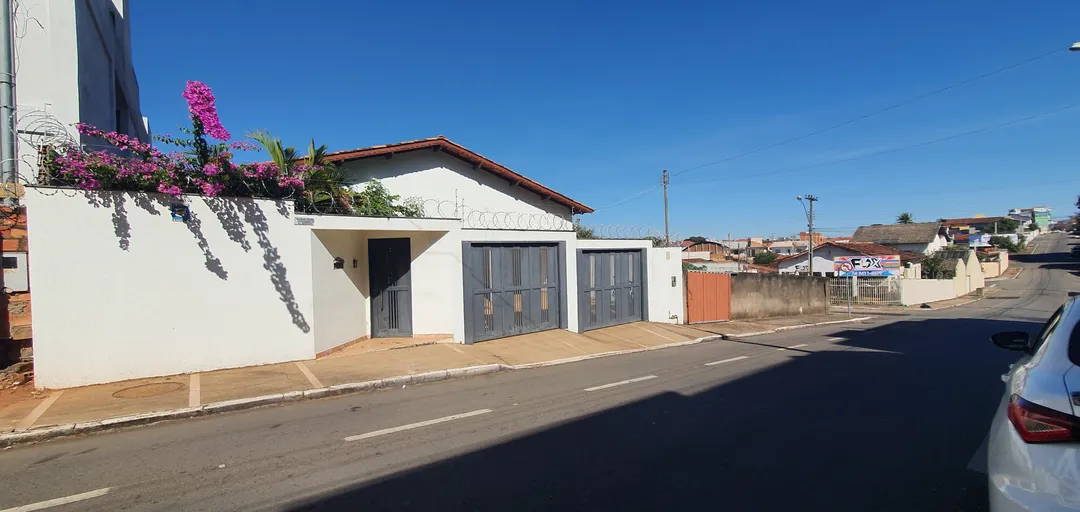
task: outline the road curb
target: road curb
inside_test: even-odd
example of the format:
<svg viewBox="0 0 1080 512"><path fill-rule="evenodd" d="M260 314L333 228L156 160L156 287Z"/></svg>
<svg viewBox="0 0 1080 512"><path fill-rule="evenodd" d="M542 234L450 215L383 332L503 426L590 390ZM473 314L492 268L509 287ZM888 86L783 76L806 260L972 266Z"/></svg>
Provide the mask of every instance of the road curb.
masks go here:
<svg viewBox="0 0 1080 512"><path fill-rule="evenodd" d="M318 388L208 403L201 406L123 416L91 421L42 427L21 431L0 433L0 448L43 441L56 438L87 434L125 427L145 425L164 421L191 418L220 413L245 410L284 403L351 394L355 394L415 384L492 374L509 370L522 370L560 365L594 359L693 345L715 340L728 339L725 334L715 334L690 340L654 346L592 354L544 362L513 365L499 363L435 371ZM871 317L860 318L785 328L790 329L864 320ZM742 334L738 337L772 333L776 330L757 333Z"/></svg>
<svg viewBox="0 0 1080 512"><path fill-rule="evenodd" d="M747 333L731 334L721 334L724 340L728 340L736 338L743 338L801 329L821 326L860 322L874 318L871 316L863 316L854 318L808 324L779 327L773 330L759 331Z"/></svg>
<svg viewBox="0 0 1080 512"><path fill-rule="evenodd" d="M496 373L511 368L507 365L489 364L477 366L428 372L332 386L216 402L197 407L151 412L69 424L49 426L0 434L0 447L9 447L14 445L38 442L56 438L85 434L125 427L144 425L169 420L183 419L225 412L237 411L297 401L386 389L400 386Z"/></svg>

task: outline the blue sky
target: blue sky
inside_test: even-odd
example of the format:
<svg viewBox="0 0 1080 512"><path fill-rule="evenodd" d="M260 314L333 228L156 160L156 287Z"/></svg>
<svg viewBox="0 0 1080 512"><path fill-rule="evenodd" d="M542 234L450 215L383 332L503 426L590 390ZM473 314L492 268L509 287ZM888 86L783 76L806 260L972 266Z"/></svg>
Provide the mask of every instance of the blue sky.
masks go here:
<svg viewBox="0 0 1080 512"><path fill-rule="evenodd" d="M222 122L235 134L263 128L302 148L311 137L335 150L442 135L599 210L582 218L585 224L631 224L663 229L662 199L658 189L616 207L606 208L657 183L662 169L678 172L797 137L1080 41L1080 3L1071 0L952 2L778 1L770 2L451 2L263 1L258 4L194 0L187 2L133 2L131 10L134 59L140 83L142 109L156 133L173 133L188 120L181 94L186 79L202 80L214 89ZM1001 213L1013 206L1049 205L1057 216L1071 215L1080 186L1080 107L1012 125L917 148L903 148L1080 103L1080 53L1062 52L829 132L746 157L676 175L670 189L672 231L684 236L763 236L791 234L805 228L805 217L795 195L817 194L817 225L831 235L850 234L858 225L892 221L900 211L911 211L918 220ZM837 164L831 162L895 149L899 151Z"/></svg>

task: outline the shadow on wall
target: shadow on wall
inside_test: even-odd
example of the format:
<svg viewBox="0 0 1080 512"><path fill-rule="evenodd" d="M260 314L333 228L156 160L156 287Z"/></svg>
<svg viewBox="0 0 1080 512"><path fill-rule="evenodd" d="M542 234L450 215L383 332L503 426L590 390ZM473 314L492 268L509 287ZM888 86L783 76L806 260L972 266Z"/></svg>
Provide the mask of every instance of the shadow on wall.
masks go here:
<svg viewBox="0 0 1080 512"><path fill-rule="evenodd" d="M994 332L1019 329L1035 331L1039 324L979 319L930 319L841 332L840 349L809 352L691 395L665 392L493 445L485 444L483 435L498 437L499 420L491 427L451 426L464 446L484 445L473 451L366 482L361 482L294 505L291 511L412 510L474 511L597 510L829 510L874 511L986 510L986 476L967 467L983 439L1002 393L1000 374L1017 355L994 347L987 338ZM344 448L329 462L343 465L340 475L365 474L389 460L412 457L398 440L379 438L366 445ZM508 423L519 409L478 403L472 408L490 407Z"/></svg>
<svg viewBox="0 0 1080 512"><path fill-rule="evenodd" d="M311 328L300 309L287 277L287 270L281 260L277 248L272 245L268 236L269 228L266 217L255 200L244 198L203 198L208 207L215 215L229 238L241 246L245 252L250 252L253 248L247 237L246 225L250 225L259 246L263 250L264 267L270 275L270 279L292 318L292 322L305 333L310 332ZM131 230L126 206L128 193L116 192L85 192L84 196L93 207L113 209L112 220L120 249L129 251L131 240ZM204 234L202 220L195 211L189 211L189 217L184 224L191 233L204 257L205 268L222 280L228 280L228 273L219 258L214 255ZM133 203L153 216L171 215L171 205L175 202L168 196L161 194L133 193ZM285 201L277 201L277 213L289 217L288 206Z"/></svg>
<svg viewBox="0 0 1080 512"><path fill-rule="evenodd" d="M256 236L259 247L263 250L264 268L269 272L271 281L290 314L292 318L293 323L305 333L310 332L311 328L300 310L287 277L287 270L282 262L277 248L272 245L268 236L269 228L265 215L254 200L246 199L238 199L226 202L227 207L231 203L239 210L247 224L251 225L253 234Z"/></svg>

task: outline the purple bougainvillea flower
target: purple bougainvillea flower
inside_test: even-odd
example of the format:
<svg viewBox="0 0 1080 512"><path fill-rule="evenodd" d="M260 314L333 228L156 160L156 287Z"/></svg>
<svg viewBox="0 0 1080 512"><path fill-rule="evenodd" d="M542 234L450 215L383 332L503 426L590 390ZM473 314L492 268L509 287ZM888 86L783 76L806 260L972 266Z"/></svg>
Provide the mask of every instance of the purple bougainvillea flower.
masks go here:
<svg viewBox="0 0 1080 512"><path fill-rule="evenodd" d="M202 183L200 187L203 192L206 196L216 196L220 194L224 189L224 184L220 183Z"/></svg>
<svg viewBox="0 0 1080 512"><path fill-rule="evenodd" d="M177 196L183 192L179 186L165 183L160 183L157 188L158 192L165 194Z"/></svg>
<svg viewBox="0 0 1080 512"><path fill-rule="evenodd" d="M192 119L198 119L202 124L207 134L217 140L227 141L232 137L222 125L218 117L215 104L216 99L208 85L198 81L188 81L183 96L187 101Z"/></svg>

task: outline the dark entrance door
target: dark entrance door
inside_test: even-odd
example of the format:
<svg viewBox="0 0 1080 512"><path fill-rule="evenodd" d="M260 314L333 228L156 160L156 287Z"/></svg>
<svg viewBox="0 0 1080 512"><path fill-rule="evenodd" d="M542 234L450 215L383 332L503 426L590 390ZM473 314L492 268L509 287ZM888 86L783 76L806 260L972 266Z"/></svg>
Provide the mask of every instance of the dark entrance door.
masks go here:
<svg viewBox="0 0 1080 512"><path fill-rule="evenodd" d="M368 239L369 276L371 299L371 313L372 337L408 337L412 335L411 314L411 284L410 269L411 263L410 240L406 238L394 238L390 239Z"/></svg>
<svg viewBox="0 0 1080 512"><path fill-rule="evenodd" d="M597 328L643 320L643 296L642 287L644 280L643 250L629 251L579 251L578 259L580 324L584 330Z"/></svg>

